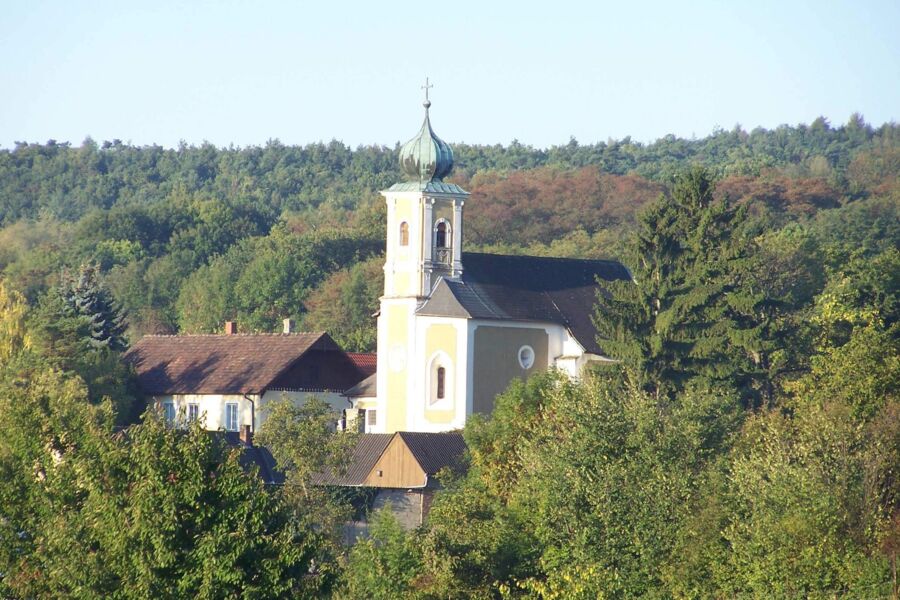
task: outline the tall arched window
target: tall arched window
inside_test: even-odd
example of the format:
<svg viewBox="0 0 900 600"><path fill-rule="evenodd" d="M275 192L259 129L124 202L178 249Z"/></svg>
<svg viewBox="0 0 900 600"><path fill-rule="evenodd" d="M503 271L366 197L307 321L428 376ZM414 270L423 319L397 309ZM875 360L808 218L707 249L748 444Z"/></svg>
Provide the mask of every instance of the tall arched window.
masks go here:
<svg viewBox="0 0 900 600"><path fill-rule="evenodd" d="M438 351L429 359L425 385L427 392L427 403L426 408L444 410L453 408L455 394L454 389L453 363L446 352Z"/></svg>
<svg viewBox="0 0 900 600"><path fill-rule="evenodd" d="M449 228L446 221L441 221L436 225L435 247L440 248L449 248L448 238Z"/></svg>
<svg viewBox="0 0 900 600"><path fill-rule="evenodd" d="M408 223L404 221L400 223L399 242L400 246L407 246L409 242L409 230Z"/></svg>
<svg viewBox="0 0 900 600"><path fill-rule="evenodd" d="M436 375L437 379L437 390L436 395L438 400L441 400L445 398L445 379L446 373L444 367L438 367Z"/></svg>

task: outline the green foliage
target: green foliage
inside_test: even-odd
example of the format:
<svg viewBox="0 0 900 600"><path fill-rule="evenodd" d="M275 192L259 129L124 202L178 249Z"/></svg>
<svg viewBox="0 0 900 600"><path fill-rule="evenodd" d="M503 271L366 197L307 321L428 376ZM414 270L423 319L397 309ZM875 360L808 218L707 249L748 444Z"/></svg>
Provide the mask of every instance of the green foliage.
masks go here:
<svg viewBox="0 0 900 600"><path fill-rule="evenodd" d="M341 551L342 527L353 511L347 499L322 486L313 485L317 475L330 471L340 473L346 467L350 453L356 442L356 435L351 432L334 433L334 424L337 417L326 403L316 398L307 398L300 407L286 398L267 406L267 415L255 442L270 448L280 470L285 473L286 480L279 493L279 499L291 517L291 528L307 539L308 552L312 552L317 569L313 581L322 589L330 589L338 575L335 569L337 557Z"/></svg>
<svg viewBox="0 0 900 600"><path fill-rule="evenodd" d="M126 348L123 319L109 292L104 288L99 280L97 266L88 264L81 266L77 274L64 273L59 291L65 305L73 317L85 319L88 333L87 344L91 349L107 348L114 351L120 351Z"/></svg>
<svg viewBox="0 0 900 600"><path fill-rule="evenodd" d="M198 426L186 432L167 428L161 417L149 412L141 424L131 426L125 433L113 434L114 414L110 403L89 404L85 387L79 378L46 369L31 373L22 385L4 378L0 424L10 432L0 440L0 469L4 476L0 491L0 535L3 539L0 561L3 594L16 597L211 598L238 597L290 597L315 583L308 577L311 555L309 540L292 528L285 512L254 475L245 473L239 461L240 450L231 450Z"/></svg>
<svg viewBox="0 0 900 600"><path fill-rule="evenodd" d="M0 365L9 361L17 354L31 345L31 337L26 327L26 319L29 308L23 296L0 278Z"/></svg>
<svg viewBox="0 0 900 600"><path fill-rule="evenodd" d="M369 537L358 541L349 551L342 573L342 582L335 595L336 599L389 600L408 596L413 595L415 579L421 570L421 556L413 537L407 535L389 509L376 511L369 519Z"/></svg>
<svg viewBox="0 0 900 600"><path fill-rule="evenodd" d="M249 238L195 272L182 287L177 304L180 328L184 331L197 333L218 331L225 320L237 320L246 331L272 331L277 329L283 318L298 317L305 312L304 302L312 290L331 273L379 251L383 242L334 233L312 233L297 235L282 227L276 227L269 236L262 238Z"/></svg>
<svg viewBox="0 0 900 600"><path fill-rule="evenodd" d="M304 307L308 312L304 315L303 328L308 331L327 331L344 350L360 352L374 352L376 345L376 322L373 316L378 309L379 300L384 288L383 256L375 256L350 268L336 272L323 282L304 302Z"/></svg>
<svg viewBox="0 0 900 600"><path fill-rule="evenodd" d="M646 389L657 395L668 394L683 387L691 377L702 376L714 381L742 376L753 368L746 364L746 352L736 342L735 328L746 332L756 327L756 322L737 323L727 304L734 306L736 294L745 298L744 315L752 314L751 307L759 300L748 300L732 274L746 256L746 241L743 236L744 212L730 206L727 200L715 200L713 196L714 183L706 170L695 168L677 176L671 198L662 196L641 213L633 254L632 269L634 282L612 282L608 287L612 296L600 294L594 320L599 332L599 341L609 355L620 360Z"/></svg>
<svg viewBox="0 0 900 600"><path fill-rule="evenodd" d="M889 401L898 399L898 383L900 379L900 336L895 325L892 330L883 330L871 325L854 328L848 341L840 347L828 347L811 357L811 370L785 387L794 394L795 402L823 404L829 402L840 402L851 407L857 418L871 418L880 412Z"/></svg>
<svg viewBox="0 0 900 600"><path fill-rule="evenodd" d="M845 404L835 403L822 406L807 406L791 419L771 410L749 421L731 464L726 496L729 506L728 523L722 533L729 549L725 562L714 568L722 593L729 596L774 597L821 597L834 594L847 597L879 597L888 592L888 564L884 559L871 553L877 514L867 504L864 476L865 441L864 432Z"/></svg>

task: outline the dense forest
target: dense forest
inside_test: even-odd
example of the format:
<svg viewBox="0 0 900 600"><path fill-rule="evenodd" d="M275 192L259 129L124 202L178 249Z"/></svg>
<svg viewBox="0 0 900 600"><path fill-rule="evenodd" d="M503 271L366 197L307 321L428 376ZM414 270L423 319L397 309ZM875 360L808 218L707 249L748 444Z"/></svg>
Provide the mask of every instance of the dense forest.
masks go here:
<svg viewBox="0 0 900 600"><path fill-rule="evenodd" d="M900 306L900 128L892 123L875 128L854 114L847 123L715 132L704 139L663 138L649 145L623 140L551 147L455 145L454 181L473 193L465 213L466 250L619 259L633 271L635 282L612 284L592 309L602 348L620 361L573 382L551 372L514 385L497 399L494 414L467 423L468 471L444 476L428 522L416 531L404 532L387 512L372 515L372 538L347 549L340 543L340 526L359 505L352 495L310 485L313 474L344 462L353 435L332 435L324 405L279 406L260 435L287 474L287 485L273 492L245 473L235 452L200 430L173 431L145 407L120 356L129 343L148 333L210 332L235 319L242 331L277 331L281 318L294 317L308 330L328 330L347 350L373 350L384 241L384 212L378 192L400 179L396 147L348 147L341 143L220 149L208 144L170 149L86 140L78 147L52 141L0 151L0 429L0 592L4 597L669 598L897 598L900 549Z"/></svg>

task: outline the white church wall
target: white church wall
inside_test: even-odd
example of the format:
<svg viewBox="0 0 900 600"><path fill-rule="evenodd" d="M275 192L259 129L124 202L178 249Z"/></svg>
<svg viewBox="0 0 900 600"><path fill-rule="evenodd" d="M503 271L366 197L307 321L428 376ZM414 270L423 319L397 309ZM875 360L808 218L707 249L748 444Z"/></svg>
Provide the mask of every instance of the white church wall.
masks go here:
<svg viewBox="0 0 900 600"><path fill-rule="evenodd" d="M414 322L414 345L411 355L413 368L410 373L411 390L410 401L407 406L407 425L410 431L438 432L458 429L464 426L467 413L466 389L467 378L465 358L468 354L467 320L458 318L416 316ZM445 398L441 400L433 397L435 393L434 369L438 364L446 369Z"/></svg>

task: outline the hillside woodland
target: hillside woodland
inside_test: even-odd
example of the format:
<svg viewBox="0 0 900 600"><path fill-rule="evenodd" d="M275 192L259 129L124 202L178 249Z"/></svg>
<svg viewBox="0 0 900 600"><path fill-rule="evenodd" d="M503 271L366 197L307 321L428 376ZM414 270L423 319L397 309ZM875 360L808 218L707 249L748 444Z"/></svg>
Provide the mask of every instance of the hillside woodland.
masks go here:
<svg viewBox="0 0 900 600"><path fill-rule="evenodd" d="M360 504L353 494L309 485L313 472L341 465L353 436L331 434L325 405L279 406L260 435L288 475L286 486L272 491L242 469L237 453L198 427L176 432L145 406L120 353L144 334L217 332L227 318L244 331L277 331L282 318L295 318L306 330L327 330L348 350L373 351L384 246L384 210L378 192L398 180L397 147L348 147L341 143L237 148L133 146L120 141L30 144L0 151L0 431L0 595L11 598L226 598L318 597L355 598L897 598L900 551L900 305L900 128L892 123L874 127L855 114L840 127L818 118L812 124L746 131L739 126L699 139L663 138L647 145L625 139L551 147L455 145L455 182L473 193L466 205L465 249L500 253L621 259L635 280L613 284L592 309L602 348L620 361L574 383L551 372L514 385L497 399L494 414L472 419L464 432L470 451L465 476L444 475L427 525L407 533L386 513L372 514L372 538L345 549L339 527Z"/></svg>

